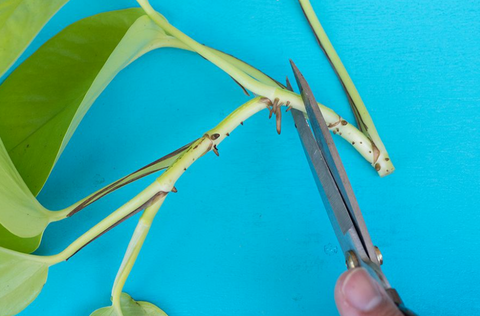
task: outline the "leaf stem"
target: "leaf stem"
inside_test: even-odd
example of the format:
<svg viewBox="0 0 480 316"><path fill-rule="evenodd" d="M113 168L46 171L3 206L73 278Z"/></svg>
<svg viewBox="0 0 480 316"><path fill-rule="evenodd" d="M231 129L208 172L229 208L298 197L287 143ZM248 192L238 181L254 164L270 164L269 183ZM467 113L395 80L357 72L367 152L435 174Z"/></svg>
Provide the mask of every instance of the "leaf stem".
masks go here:
<svg viewBox="0 0 480 316"><path fill-rule="evenodd" d="M59 262L67 260L89 243L129 217L148 206L161 196L165 195L170 191L163 191L159 183L156 180L136 196L105 218L73 242L63 251L56 255L45 257L45 261L51 264L59 263Z"/></svg>
<svg viewBox="0 0 480 316"><path fill-rule="evenodd" d="M52 214L50 218L51 222L58 221L72 216L84 208L105 196L128 184L144 177L168 168L181 154L185 150L194 142L191 142L145 166L130 174L125 176L80 200L72 205L60 211L51 211Z"/></svg>
<svg viewBox="0 0 480 316"><path fill-rule="evenodd" d="M146 209L139 220L129 244L118 272L112 289L112 304L116 309L120 309L120 299L124 285L132 269L140 251L151 226L153 220L160 207L165 199L165 195Z"/></svg>

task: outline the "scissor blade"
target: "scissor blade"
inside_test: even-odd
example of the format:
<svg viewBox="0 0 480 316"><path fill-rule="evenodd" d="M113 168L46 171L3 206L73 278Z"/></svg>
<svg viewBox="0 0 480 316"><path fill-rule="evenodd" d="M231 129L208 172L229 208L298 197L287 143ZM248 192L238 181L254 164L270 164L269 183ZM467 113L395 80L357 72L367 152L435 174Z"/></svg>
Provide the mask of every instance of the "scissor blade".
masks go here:
<svg viewBox="0 0 480 316"><path fill-rule="evenodd" d="M354 224L361 245L357 251L363 260L369 260L379 265L377 257L362 215L356 199L335 145L325 121L311 90L303 76L291 60L291 63L297 82L299 86L313 133L317 144L322 153L329 170L334 180L333 184L337 187L347 209L346 213L341 210L333 209L338 222L343 223L349 221L344 217L348 217ZM329 191L330 189L324 186L324 190ZM343 234L347 233L344 229Z"/></svg>
<svg viewBox="0 0 480 316"><path fill-rule="evenodd" d="M356 250L358 246L359 238L351 238L349 232L356 236L356 230L347 209L342 197L329 170L328 166L314 137L303 113L292 108L292 115L299 134L312 173L318 188L331 223L338 240L343 253L345 253L350 250Z"/></svg>
<svg viewBox="0 0 480 316"><path fill-rule="evenodd" d="M340 192L337 187L326 162L318 145L315 139L311 129L303 112L292 108L291 112L305 152L310 167L326 209L333 228L343 252L353 249L351 243L345 240L345 233L353 228L354 225L349 215ZM288 78L286 80L286 86L289 91L294 91ZM346 215L339 215L343 212ZM335 213L334 209L338 210Z"/></svg>
<svg viewBox="0 0 480 316"><path fill-rule="evenodd" d="M416 316L416 314L406 308L396 290L391 287L381 269L361 213L339 156L325 122L311 91L304 78L291 61L297 81L302 92L302 97L312 125L313 131L317 130L316 134L321 133L322 141L315 137L304 114L298 110L292 109L292 115L310 166L329 217L341 247L344 253L353 249L360 258L359 264L367 270L384 287L391 298L399 308L403 315L410 316ZM337 168L333 173L330 164L326 159L330 155L334 163L338 160L342 177ZM333 153L328 146L326 155L322 153L325 149L322 144L329 145L326 139L330 139L330 143L333 148ZM320 114L320 119L313 119L315 108ZM293 90L287 77L287 89ZM343 188L346 192L342 192L339 183L343 184ZM340 180L334 179L335 171ZM346 209L354 205L351 210Z"/></svg>

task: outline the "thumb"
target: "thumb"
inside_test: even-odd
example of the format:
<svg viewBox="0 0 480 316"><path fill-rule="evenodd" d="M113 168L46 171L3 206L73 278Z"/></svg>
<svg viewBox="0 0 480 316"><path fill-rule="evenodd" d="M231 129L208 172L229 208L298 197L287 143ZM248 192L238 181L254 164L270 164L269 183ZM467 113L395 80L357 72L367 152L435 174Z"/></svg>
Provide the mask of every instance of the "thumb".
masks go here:
<svg viewBox="0 0 480 316"><path fill-rule="evenodd" d="M335 300L341 316L401 316L404 314L401 313L382 287L371 277L365 269L361 268L357 268L345 272L338 280L335 289Z"/></svg>

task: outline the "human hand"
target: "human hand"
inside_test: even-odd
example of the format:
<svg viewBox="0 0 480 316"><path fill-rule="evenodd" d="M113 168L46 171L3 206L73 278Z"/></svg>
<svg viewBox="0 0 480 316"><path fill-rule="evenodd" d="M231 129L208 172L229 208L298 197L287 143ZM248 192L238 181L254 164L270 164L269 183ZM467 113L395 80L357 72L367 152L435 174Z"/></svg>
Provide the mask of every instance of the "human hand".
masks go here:
<svg viewBox="0 0 480 316"><path fill-rule="evenodd" d="M338 310L342 316L404 316L389 297L383 288L374 280L370 276L366 270L362 268L357 268L348 271L341 275L337 282L335 289L335 299Z"/></svg>

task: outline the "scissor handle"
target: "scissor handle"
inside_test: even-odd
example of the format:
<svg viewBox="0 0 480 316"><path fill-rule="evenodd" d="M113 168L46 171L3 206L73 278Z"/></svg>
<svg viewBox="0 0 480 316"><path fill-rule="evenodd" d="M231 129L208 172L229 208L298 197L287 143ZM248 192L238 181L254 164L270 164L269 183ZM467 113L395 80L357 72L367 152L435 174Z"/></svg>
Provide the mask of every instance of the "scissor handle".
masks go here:
<svg viewBox="0 0 480 316"><path fill-rule="evenodd" d="M391 288L388 289L386 289L387 294L388 294L393 301L397 306L402 313L406 316L419 316L407 308L405 306L397 291L395 289Z"/></svg>

